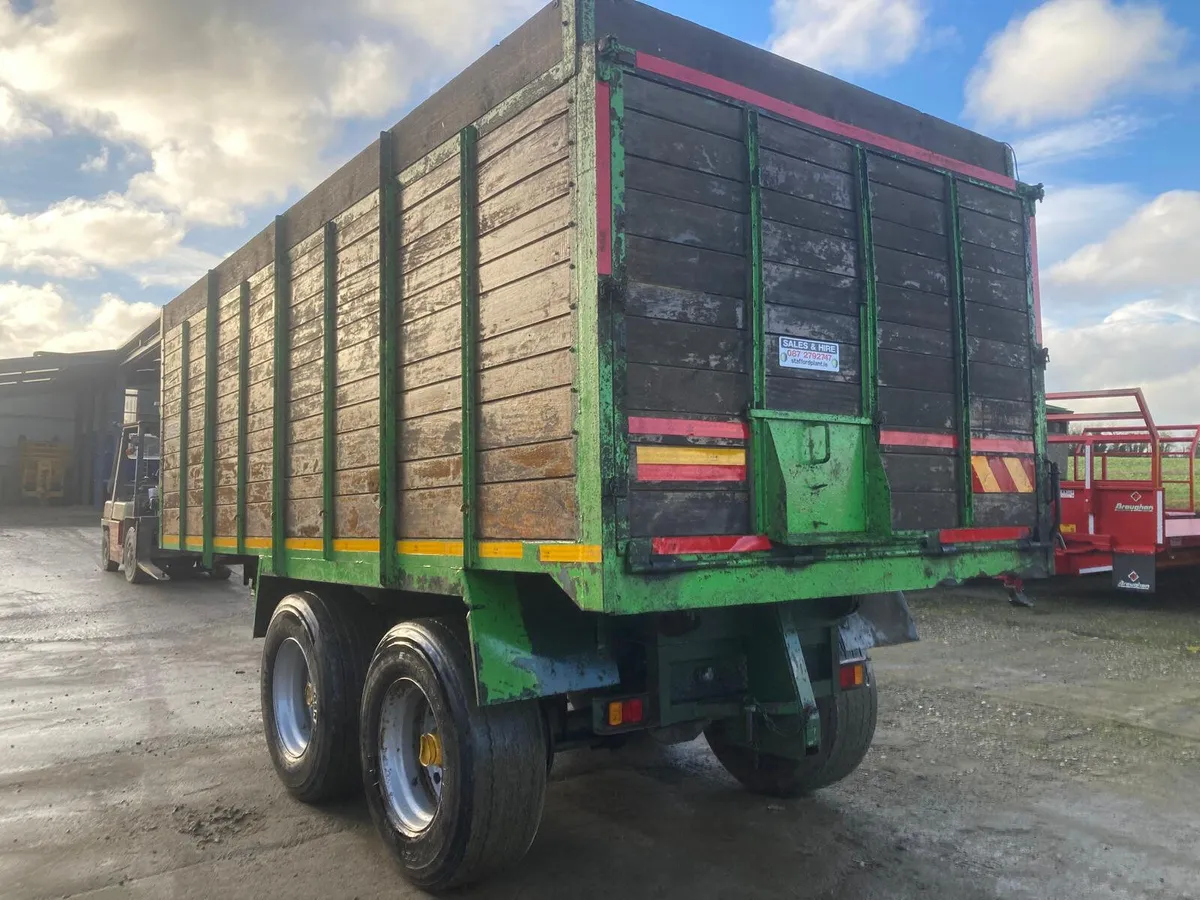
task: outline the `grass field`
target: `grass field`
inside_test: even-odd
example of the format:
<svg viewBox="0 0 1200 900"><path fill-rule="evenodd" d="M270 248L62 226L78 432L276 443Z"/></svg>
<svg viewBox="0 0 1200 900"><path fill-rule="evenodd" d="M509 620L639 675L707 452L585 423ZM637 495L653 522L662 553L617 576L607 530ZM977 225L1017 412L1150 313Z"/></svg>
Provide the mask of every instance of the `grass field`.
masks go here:
<svg viewBox="0 0 1200 900"><path fill-rule="evenodd" d="M1150 457L1111 457L1107 459L1107 475L1105 475L1105 461L1103 457L1094 458L1094 478L1113 480L1147 480L1150 476ZM1187 482L1189 470L1187 458L1164 458L1163 463L1164 488L1168 509L1187 509L1189 501L1189 490ZM1081 458L1077 462L1080 476L1084 468ZM1200 461L1197 461L1197 470L1200 475ZM1198 492L1197 505L1200 506L1200 492ZM1068 473L1068 477L1078 477L1073 473Z"/></svg>

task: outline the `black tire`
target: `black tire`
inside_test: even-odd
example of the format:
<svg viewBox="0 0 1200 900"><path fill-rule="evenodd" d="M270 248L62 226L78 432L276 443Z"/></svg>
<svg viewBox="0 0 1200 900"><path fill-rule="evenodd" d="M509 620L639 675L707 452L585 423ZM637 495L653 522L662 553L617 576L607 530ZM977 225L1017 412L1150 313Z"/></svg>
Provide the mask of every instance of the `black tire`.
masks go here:
<svg viewBox="0 0 1200 900"><path fill-rule="evenodd" d="M122 563L126 580L131 585L145 584L150 578L139 568L137 561L137 526L131 526L126 533Z"/></svg>
<svg viewBox="0 0 1200 900"><path fill-rule="evenodd" d="M309 804L343 798L357 792L360 782L358 742L358 711L363 682L373 643L380 630L370 609L349 601L333 604L311 593L297 593L284 598L274 611L265 636L260 681L262 717L268 748L279 779L296 799ZM277 717L274 690L280 651L287 644L289 656L294 656L293 646L300 648L307 675L306 692L310 691L307 741L300 744L284 740Z"/></svg>
<svg viewBox="0 0 1200 900"><path fill-rule="evenodd" d="M222 564L215 564L209 573L210 578L217 581L226 581L230 579L232 571L229 567Z"/></svg>
<svg viewBox="0 0 1200 900"><path fill-rule="evenodd" d="M102 549L101 568L103 572L114 573L118 571L120 567L120 563L115 562L111 559L110 542L110 529L107 527L102 527Z"/></svg>
<svg viewBox="0 0 1200 900"><path fill-rule="evenodd" d="M476 881L519 862L530 848L540 825L547 781L547 731L539 706L532 700L479 708L475 698L473 671L463 639L446 623L436 620L421 620L399 624L384 635L368 671L361 714L361 741L364 790L374 823L409 882L435 893ZM415 684L432 719L439 744L438 795L428 822L417 828L405 826L389 796L380 745L385 701L397 690L412 691Z"/></svg>
<svg viewBox="0 0 1200 900"><path fill-rule="evenodd" d="M800 759L761 753L731 742L726 736L723 722L714 722L705 732L706 739L717 758L728 772L752 792L779 797L803 795L839 782L851 774L862 762L871 746L876 726L878 705L877 687L870 663L866 667L866 686L841 692L834 703L831 697L818 700L821 726L821 746L818 753ZM795 736L796 744L802 744L803 737Z"/></svg>

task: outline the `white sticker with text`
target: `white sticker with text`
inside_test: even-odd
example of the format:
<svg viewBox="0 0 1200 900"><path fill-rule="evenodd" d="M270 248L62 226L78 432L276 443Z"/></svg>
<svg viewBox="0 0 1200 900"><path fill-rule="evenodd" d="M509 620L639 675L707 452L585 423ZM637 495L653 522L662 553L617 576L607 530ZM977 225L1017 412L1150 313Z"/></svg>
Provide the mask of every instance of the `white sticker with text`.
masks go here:
<svg viewBox="0 0 1200 900"><path fill-rule="evenodd" d="M787 337L779 337L779 363L781 367L829 372L840 372L840 345L836 343L819 342Z"/></svg>

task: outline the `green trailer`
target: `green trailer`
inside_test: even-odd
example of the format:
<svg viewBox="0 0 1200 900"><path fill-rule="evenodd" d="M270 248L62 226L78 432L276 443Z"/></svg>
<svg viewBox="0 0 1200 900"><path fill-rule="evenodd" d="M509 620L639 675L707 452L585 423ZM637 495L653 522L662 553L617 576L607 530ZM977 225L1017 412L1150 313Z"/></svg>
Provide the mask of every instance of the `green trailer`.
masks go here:
<svg viewBox="0 0 1200 900"><path fill-rule="evenodd" d="M554 750L615 744L640 731L671 742L706 736L721 763L749 789L780 795L809 791L847 776L864 757L874 733L876 686L866 652L879 634L914 637L901 592L980 577L1046 575L1053 551L1033 219L1038 190L1016 182L1010 151L999 143L632 1L569 0L546 7L163 310L163 546L242 561L255 593L255 636L265 637L261 698L267 742L278 774L296 798L313 803L363 788L379 831L412 882L439 891L519 861L536 834Z"/></svg>

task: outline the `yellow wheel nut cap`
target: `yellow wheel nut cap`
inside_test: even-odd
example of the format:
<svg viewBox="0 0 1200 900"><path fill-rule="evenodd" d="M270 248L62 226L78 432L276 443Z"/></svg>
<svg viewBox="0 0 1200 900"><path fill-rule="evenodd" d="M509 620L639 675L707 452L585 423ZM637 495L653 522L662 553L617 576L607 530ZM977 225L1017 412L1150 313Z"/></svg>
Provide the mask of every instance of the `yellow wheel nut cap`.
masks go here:
<svg viewBox="0 0 1200 900"><path fill-rule="evenodd" d="M419 761L422 766L442 766L442 749L440 741L436 734L424 733L420 739Z"/></svg>

